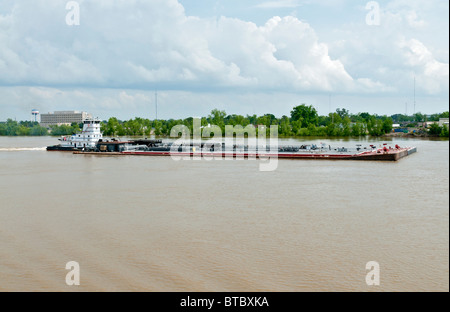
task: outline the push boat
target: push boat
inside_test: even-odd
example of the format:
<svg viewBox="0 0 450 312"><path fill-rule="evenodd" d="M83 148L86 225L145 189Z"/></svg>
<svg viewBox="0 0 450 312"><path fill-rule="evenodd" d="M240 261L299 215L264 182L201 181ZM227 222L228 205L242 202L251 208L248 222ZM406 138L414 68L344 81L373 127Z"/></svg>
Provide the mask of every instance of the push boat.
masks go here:
<svg viewBox="0 0 450 312"><path fill-rule="evenodd" d="M83 128L81 133L75 134L71 136L62 136L59 140L61 143L57 145L47 147L47 151L67 151L69 152L80 151L88 149L92 149L96 147L99 141L102 141L103 136L100 130L100 120L96 119L88 119L83 122Z"/></svg>

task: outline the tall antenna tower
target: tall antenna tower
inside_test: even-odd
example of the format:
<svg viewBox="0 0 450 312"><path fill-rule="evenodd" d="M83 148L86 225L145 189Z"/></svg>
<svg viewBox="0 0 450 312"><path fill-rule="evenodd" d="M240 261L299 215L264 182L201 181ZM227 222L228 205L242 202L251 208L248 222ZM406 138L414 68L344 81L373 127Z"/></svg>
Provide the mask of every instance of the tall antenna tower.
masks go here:
<svg viewBox="0 0 450 312"><path fill-rule="evenodd" d="M416 114L416 78L414 75L414 114Z"/></svg>
<svg viewBox="0 0 450 312"><path fill-rule="evenodd" d="M331 113L331 92L329 95L329 113Z"/></svg>
<svg viewBox="0 0 450 312"><path fill-rule="evenodd" d="M158 108L157 89L155 92L155 102L156 116L156 120L158 120Z"/></svg>
<svg viewBox="0 0 450 312"><path fill-rule="evenodd" d="M332 96L330 92L329 97L329 110L331 115L332 113L332 123L334 123L334 114L331 109L331 98Z"/></svg>

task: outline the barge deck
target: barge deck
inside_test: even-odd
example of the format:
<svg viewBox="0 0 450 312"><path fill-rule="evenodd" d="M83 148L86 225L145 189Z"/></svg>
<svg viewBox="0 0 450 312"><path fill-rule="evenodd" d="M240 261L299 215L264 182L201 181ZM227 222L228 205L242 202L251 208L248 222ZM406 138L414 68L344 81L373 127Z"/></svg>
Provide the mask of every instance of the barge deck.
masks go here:
<svg viewBox="0 0 450 312"><path fill-rule="evenodd" d="M182 152L160 151L123 151L119 152L97 151L75 151L74 154L84 155L107 156L154 156L165 157L169 156L182 157L197 157L220 158L268 158L291 159L329 160L352 160L375 161L397 161L418 151L416 147L409 147L411 148L379 149L355 153L347 152L330 152L321 150L315 151L304 151L285 153L287 152L272 153L268 152L264 153L238 152L214 152L196 151Z"/></svg>

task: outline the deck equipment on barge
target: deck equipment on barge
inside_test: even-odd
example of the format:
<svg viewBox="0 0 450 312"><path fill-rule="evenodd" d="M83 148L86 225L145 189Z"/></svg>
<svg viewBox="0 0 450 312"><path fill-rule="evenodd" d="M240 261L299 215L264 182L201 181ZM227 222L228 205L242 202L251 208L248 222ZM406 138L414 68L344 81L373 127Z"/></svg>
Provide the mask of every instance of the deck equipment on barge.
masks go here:
<svg viewBox="0 0 450 312"><path fill-rule="evenodd" d="M224 143L214 143L205 142L197 143L175 144L171 142L165 143L160 140L146 140L148 139L122 142L117 140L107 141L99 141L95 147L75 152L76 154L110 156L175 156L196 157L201 156L210 157L232 157L249 158L253 157L260 158L274 157L292 159L312 159L335 160L364 160L387 161L396 161L418 151L415 147L400 147L398 144L392 147L385 144L379 147L372 145L364 148L360 143L354 149L345 147L341 147L333 148L329 145L318 146L314 144L310 145L292 146L281 146L274 150L270 146L260 147L262 146L234 145L227 149Z"/></svg>

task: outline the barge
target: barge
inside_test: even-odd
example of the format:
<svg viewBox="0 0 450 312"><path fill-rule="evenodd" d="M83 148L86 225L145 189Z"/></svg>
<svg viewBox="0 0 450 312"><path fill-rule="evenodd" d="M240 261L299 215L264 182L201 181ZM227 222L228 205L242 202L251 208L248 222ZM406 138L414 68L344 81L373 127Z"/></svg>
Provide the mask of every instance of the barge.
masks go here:
<svg viewBox="0 0 450 312"><path fill-rule="evenodd" d="M265 147L254 147L243 145L235 145L231 148L227 149L224 143L220 144L202 143L192 143L184 144L164 143L160 140L138 140L122 142L116 140L112 141L101 141L97 143L96 148L92 149L85 149L81 151L75 151L74 154L106 156L164 156L187 157L224 158L271 158L290 159L345 160L388 161L397 161L418 151L416 147L401 147L397 145L393 147L384 144L378 147L373 145L366 147L359 145L353 149L343 147L339 148L333 148L329 146L304 145L300 146L283 146L275 148Z"/></svg>

